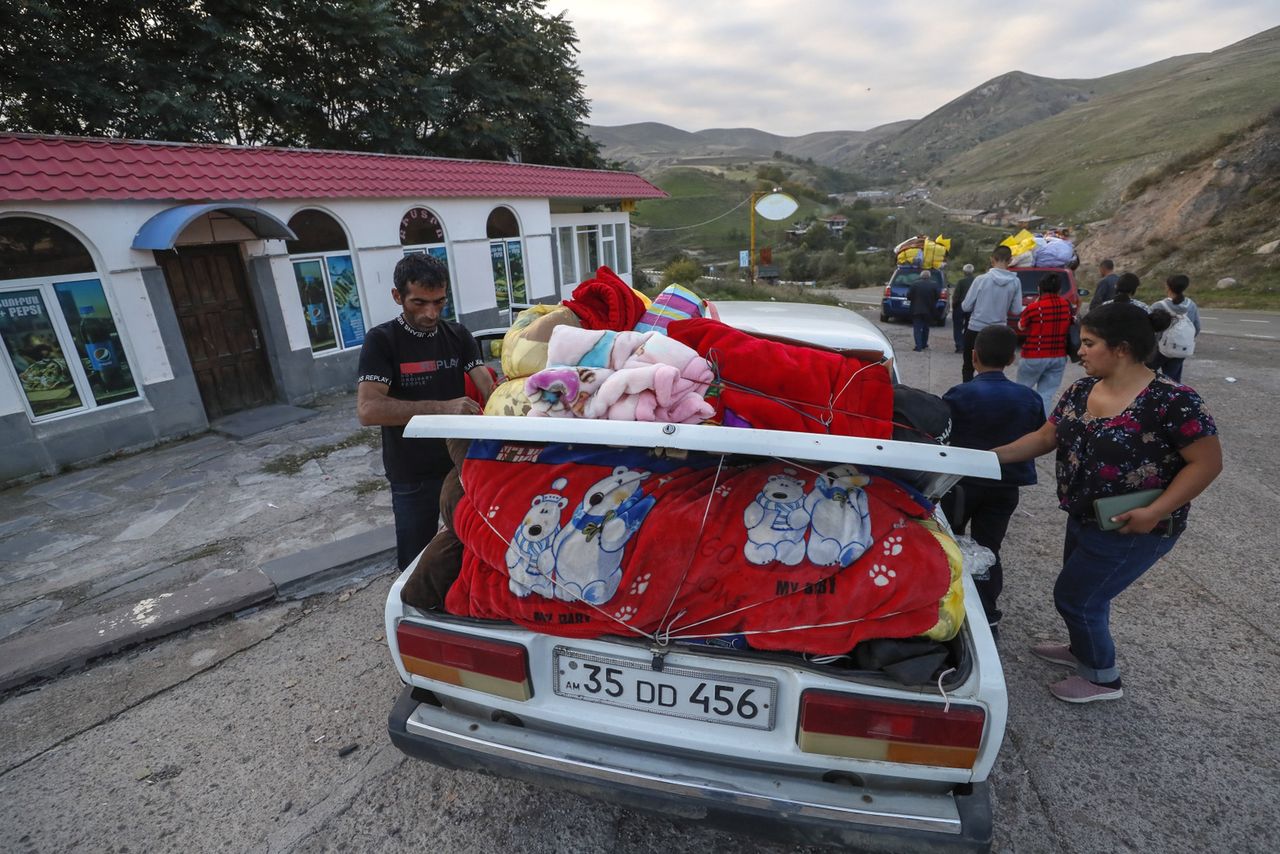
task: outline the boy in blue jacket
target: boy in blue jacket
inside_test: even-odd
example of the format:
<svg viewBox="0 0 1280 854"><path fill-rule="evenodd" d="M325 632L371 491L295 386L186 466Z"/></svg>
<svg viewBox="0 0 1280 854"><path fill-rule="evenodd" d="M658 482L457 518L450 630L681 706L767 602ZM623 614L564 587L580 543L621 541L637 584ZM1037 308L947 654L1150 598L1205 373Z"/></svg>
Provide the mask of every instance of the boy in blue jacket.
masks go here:
<svg viewBox="0 0 1280 854"><path fill-rule="evenodd" d="M1038 393L1007 378L1003 370L1015 360L1018 336L1007 324L984 327L975 338L973 354L974 379L955 386L943 395L951 410L953 422L951 444L960 447L989 450L1040 428L1045 420L1043 403ZM1000 560L1000 548L1019 498L1018 487L1036 484L1034 461L1001 465L1001 480L966 477L942 499L943 508L956 534L961 534L968 528L974 541L994 552L996 560L987 578L974 580L990 625L995 628L1002 617L996 600L1003 587L1003 570Z"/></svg>

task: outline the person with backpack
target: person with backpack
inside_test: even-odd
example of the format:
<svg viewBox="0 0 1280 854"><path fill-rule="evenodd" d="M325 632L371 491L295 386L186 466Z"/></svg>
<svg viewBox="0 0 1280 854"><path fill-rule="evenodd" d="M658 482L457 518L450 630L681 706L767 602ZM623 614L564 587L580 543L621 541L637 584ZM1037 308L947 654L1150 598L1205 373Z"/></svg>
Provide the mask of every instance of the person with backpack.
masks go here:
<svg viewBox="0 0 1280 854"><path fill-rule="evenodd" d="M1197 304L1184 294L1189 285L1189 277L1179 274L1168 277L1166 281L1167 296L1152 305L1151 310L1167 312L1172 318L1171 325L1159 336L1156 353L1148 366L1176 382L1181 383L1183 366L1186 358L1194 353L1195 339L1202 330Z"/></svg>

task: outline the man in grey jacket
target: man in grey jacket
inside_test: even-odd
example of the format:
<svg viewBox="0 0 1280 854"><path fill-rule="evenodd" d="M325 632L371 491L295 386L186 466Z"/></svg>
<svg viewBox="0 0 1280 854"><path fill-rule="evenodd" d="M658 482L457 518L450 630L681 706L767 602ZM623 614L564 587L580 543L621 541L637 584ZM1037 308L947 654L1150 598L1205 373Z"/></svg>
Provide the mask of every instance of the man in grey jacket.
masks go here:
<svg viewBox="0 0 1280 854"><path fill-rule="evenodd" d="M1008 269L1012 255L1008 246L998 245L990 257L991 269L975 279L960 305L969 315L964 341L962 378L965 383L974 377L973 350L978 332L989 326L1008 324L1010 317L1020 314L1022 309L1022 291L1019 277Z"/></svg>

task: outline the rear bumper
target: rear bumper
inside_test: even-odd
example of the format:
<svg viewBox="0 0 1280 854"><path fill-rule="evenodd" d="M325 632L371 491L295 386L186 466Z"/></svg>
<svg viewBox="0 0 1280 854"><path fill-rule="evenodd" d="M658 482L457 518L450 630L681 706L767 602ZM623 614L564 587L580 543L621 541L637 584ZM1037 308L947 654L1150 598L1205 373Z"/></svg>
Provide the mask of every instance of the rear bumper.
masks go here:
<svg viewBox="0 0 1280 854"><path fill-rule="evenodd" d="M885 316L900 319L911 319L911 311L909 302L904 298L882 298L882 312ZM946 319L948 311L948 301L940 300L935 306L933 317L934 321Z"/></svg>
<svg viewBox="0 0 1280 854"><path fill-rule="evenodd" d="M608 743L543 732L457 713L416 700L409 686L404 687L389 717L388 730L393 743L405 754L451 768L481 772L573 792L634 809L643 809L732 831L794 842L838 845L866 851L905 852L989 851L992 821L988 784L973 784L970 794L926 794L843 786L792 776L715 764L699 759L685 760Z"/></svg>

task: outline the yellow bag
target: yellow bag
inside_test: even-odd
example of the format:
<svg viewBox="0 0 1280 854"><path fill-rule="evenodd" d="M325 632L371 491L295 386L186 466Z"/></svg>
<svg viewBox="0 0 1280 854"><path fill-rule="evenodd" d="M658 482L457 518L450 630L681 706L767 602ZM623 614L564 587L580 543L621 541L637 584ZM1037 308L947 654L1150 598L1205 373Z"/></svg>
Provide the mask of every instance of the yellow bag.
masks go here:
<svg viewBox="0 0 1280 854"><path fill-rule="evenodd" d="M501 363L503 374L507 379L511 379L529 376L546 367L547 358L547 343L528 341L524 333L535 321L563 307L556 305L546 305L538 304L520 312L502 340Z"/></svg>
<svg viewBox="0 0 1280 854"><path fill-rule="evenodd" d="M531 403L524 391L525 378L510 379L496 387L488 399L484 411L484 415L499 415L522 416L527 414L531 407Z"/></svg>
<svg viewBox="0 0 1280 854"><path fill-rule="evenodd" d="M941 267L946 257L949 247L950 241L946 241L945 245L933 240L927 240L923 251L922 266L926 269L935 269Z"/></svg>
<svg viewBox="0 0 1280 854"><path fill-rule="evenodd" d="M936 641L946 641L956 637L965 618L964 598L962 577L963 571L963 559L959 548L954 539L941 529L937 522L930 519L918 521L921 525L931 532L946 554L951 576L950 586L940 601L938 622L921 636Z"/></svg>
<svg viewBox="0 0 1280 854"><path fill-rule="evenodd" d="M1025 229L1016 234L1003 240L1000 245L1009 247L1013 256L1016 257L1028 252L1033 252L1036 246L1034 235Z"/></svg>

